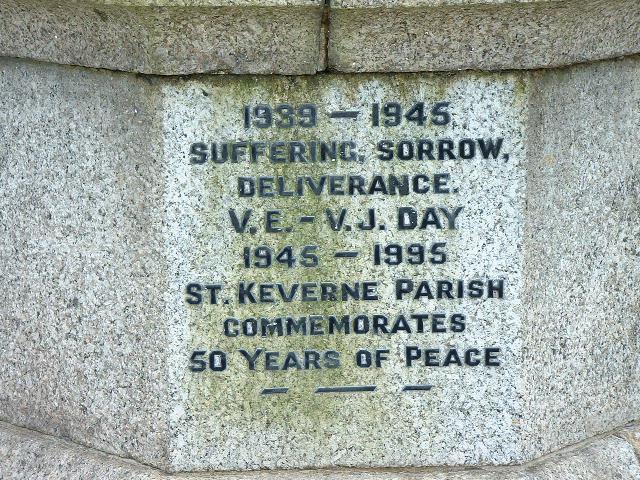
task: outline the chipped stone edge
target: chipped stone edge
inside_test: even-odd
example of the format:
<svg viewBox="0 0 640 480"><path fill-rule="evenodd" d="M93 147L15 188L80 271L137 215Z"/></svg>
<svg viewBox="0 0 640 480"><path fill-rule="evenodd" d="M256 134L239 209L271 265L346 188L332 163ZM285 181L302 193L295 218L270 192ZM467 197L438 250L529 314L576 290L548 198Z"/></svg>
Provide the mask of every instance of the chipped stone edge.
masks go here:
<svg viewBox="0 0 640 480"><path fill-rule="evenodd" d="M73 478L101 478L105 480L217 480L295 480L303 478L307 480L319 480L333 478L360 480L378 479L383 480L531 480L556 478L557 472L561 472L563 480L604 480L597 472L612 470L640 472L640 423L634 423L605 434L600 435L549 454L522 465L495 467L476 467L389 469L354 469L224 472L205 472L170 474L156 468L49 435L0 421L0 479L46 478L51 480ZM598 459L604 457L611 460L611 464L597 465ZM610 458L611 451L621 453ZM591 475L585 478L585 472Z"/></svg>

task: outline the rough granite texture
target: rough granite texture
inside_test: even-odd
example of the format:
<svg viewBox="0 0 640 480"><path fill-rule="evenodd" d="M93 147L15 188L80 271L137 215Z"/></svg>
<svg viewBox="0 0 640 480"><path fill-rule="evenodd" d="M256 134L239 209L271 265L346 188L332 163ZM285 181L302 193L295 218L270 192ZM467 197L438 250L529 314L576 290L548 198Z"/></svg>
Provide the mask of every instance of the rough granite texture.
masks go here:
<svg viewBox="0 0 640 480"><path fill-rule="evenodd" d="M0 418L124 456L133 456L144 462L163 466L168 456L167 386L164 373L167 325L162 300L167 284L161 230L162 164L160 101L157 89L141 77L4 59L0 65L0 184L0 263L2 299L0 303Z"/></svg>
<svg viewBox="0 0 640 480"><path fill-rule="evenodd" d="M169 319L178 319L172 343L175 359L184 358L185 352L217 348L230 353L226 372L194 374L175 361L175 398L180 399L172 417L174 463L179 470L226 469L352 466L368 467L446 464L501 464L522 460L518 439L522 412L519 364L521 258L524 199L524 155L525 83L515 75L491 76L474 74L463 76L323 76L270 79L209 77L164 86L164 142L169 180L166 199L168 232L167 251L172 280ZM316 315L385 315L390 318L424 312L466 313L468 328L462 333L312 335L275 338L223 336L222 323L227 316L238 318ZM237 176L285 176L293 181L302 175L409 175L418 171L428 174L450 173L453 193L445 195L299 196L271 198L237 198ZM219 283L235 287L242 281L283 282L357 282L379 280L379 302L303 302L223 306L189 306L184 300L184 288L188 282ZM354 140L364 162L273 164L267 161L195 165L188 163L191 143L227 140ZM499 159L456 161L377 161L375 147L380 139L447 138L505 138ZM396 278L499 279L507 277L506 298L456 301L396 300L392 291ZM502 347L503 368L406 368L403 359L406 344L444 348L454 344L463 348ZM340 351L344 368L301 371L249 371L238 350L258 348L280 351ZM420 98L429 105L442 101L451 102L452 124L442 127L404 122L401 127L371 127L368 110L373 98L410 105ZM244 129L241 105L282 101L295 105L314 102L318 105L318 128ZM374 267L371 252L374 243L426 244L446 241L450 261L442 265ZM247 269L241 264L243 246L319 246L320 267ZM436 205L454 210L462 205L459 230L399 230L395 227L398 206L411 206L420 210ZM227 210L231 206L239 212L253 207L255 217L262 218L266 209L282 208L284 225L294 225L292 233L277 236L260 229L256 236L236 234L231 227ZM359 349L389 348L391 359L383 369L356 368L353 359ZM377 385L376 393L314 395L319 385ZM354 225L350 232L333 232L325 218L325 210L344 208L348 208L347 224ZM354 227L372 207L387 229L364 232ZM363 112L357 121L328 119L329 110L357 109ZM426 383L436 386L430 393L402 393L402 385ZM289 394L264 398L260 393L264 387L290 387ZM362 254L355 260L334 259L333 251L358 250ZM313 214L317 219L313 225L297 225L298 217ZM222 297L233 300L235 294L228 286ZM224 442L207 442L208 438L225 438Z"/></svg>
<svg viewBox="0 0 640 480"><path fill-rule="evenodd" d="M640 59L635 58L540 72L284 77L271 78L206 76L182 80L130 75L4 59L0 68L0 292L0 419L171 471L226 469L518 464L612 430L638 418L640 377L638 333L638 196L640 168L634 157L640 114ZM185 304L184 285L191 281L235 283L249 276L239 268L241 245L268 241L262 233L249 242L230 235L225 210L251 205L259 212L278 204L297 214L344 206L357 213L372 204L386 219L403 200L396 198L311 197L247 202L232 195L236 175L411 172L418 168L426 173L448 172L459 192L436 200L444 205L465 205L459 231L441 233L451 245L451 262L432 270L442 277L505 276L508 280L505 301L428 302L411 308L450 310L462 308L469 318L466 332L407 337L374 335L276 339L223 339L219 327L224 314L274 313L274 307L194 306ZM282 351L314 347L352 352L360 346L391 346L395 354L409 339L420 344L501 346L505 363L498 368L403 369L391 361L381 373L352 369L281 372L239 370L236 353L228 372L194 374L187 369L190 352L196 348L268 346ZM188 163L190 142L246 139L354 139L362 149L366 163L278 167L268 164L192 165ZM504 136L509 158L419 165L411 162L382 165L370 158L377 139ZM637 447L637 434L624 431L624 440L609 437L587 446L584 454L508 472L507 478L639 478L630 442ZM364 120L328 120L327 109L363 108L373 101L417 101L451 101L454 122L445 127L369 128ZM313 131L242 130L243 103L318 102L321 122ZM333 260L317 272L266 272L259 278L285 281L379 277L385 287L391 277L359 257L348 272ZM407 234L336 235L319 226L289 235L290 243L355 248L366 242L414 238ZM41 466L12 444L26 437L4 433L5 464L45 471L57 459L69 468L106 470L101 461L88 462L43 452ZM375 393L315 396L310 391L317 385L371 382L380 385ZM354 311L349 305L294 305L291 312L321 313ZM260 397L260 389L276 379L292 389L288 396ZM435 388L426 394L399 394L398 385L428 380ZM388 301L388 289L384 299L366 310L391 313L410 304ZM434 198L406 200L421 207Z"/></svg>
<svg viewBox="0 0 640 480"><path fill-rule="evenodd" d="M322 0L88 0L95 5L107 5L131 7L229 7L233 6L254 7L258 6L262 7L301 6L315 6L322 5Z"/></svg>
<svg viewBox="0 0 640 480"><path fill-rule="evenodd" d="M441 3L417 1L397 1L337 0L331 7L328 52L328 65L331 70L346 72L402 72L474 69L491 70L545 68L635 53L640 50L640 3L635 0L577 0L522 2L447 2Z"/></svg>
<svg viewBox="0 0 640 480"><path fill-rule="evenodd" d="M536 3L549 2L551 1L562 2L567 0L331 0L331 6L337 8L384 8L407 7L421 7L434 6L445 7L460 6L464 5L469 6L496 5L509 4Z"/></svg>
<svg viewBox="0 0 640 480"><path fill-rule="evenodd" d="M525 422L531 436L524 436L523 447L530 453L551 450L637 417L640 410L640 295L637 286L640 280L640 164L637 159L637 142L640 126L640 70L637 61L597 63L588 67L533 73L529 101L526 212L523 303L527 306L523 320L523 371L528 391L525 400Z"/></svg>
<svg viewBox="0 0 640 480"><path fill-rule="evenodd" d="M637 426L560 451L529 464L515 467L452 469L322 470L200 474L179 474L169 475L147 466L90 449L56 438L6 424L0 423L0 477L4 480L34 480L38 479L57 480L168 480L172 479L179 480L328 480L333 479L350 480L640 480L640 466L631 436L640 437L640 431Z"/></svg>
<svg viewBox="0 0 640 480"><path fill-rule="evenodd" d="M105 2L63 0L59 2L35 0L10 0L0 2L0 56L23 57L50 62L165 75L209 72L220 73L285 74L312 74L323 68L324 49L320 46L325 37L321 30L322 9L320 0L293 0L261 2L252 1Z"/></svg>
<svg viewBox="0 0 640 480"><path fill-rule="evenodd" d="M344 72L406 72L472 69L488 70L545 68L640 53L640 3L635 0L333 0L326 8L322 0L19 0L5 0L0 3L0 55L58 63L164 75L180 75L196 73L311 74L328 69Z"/></svg>

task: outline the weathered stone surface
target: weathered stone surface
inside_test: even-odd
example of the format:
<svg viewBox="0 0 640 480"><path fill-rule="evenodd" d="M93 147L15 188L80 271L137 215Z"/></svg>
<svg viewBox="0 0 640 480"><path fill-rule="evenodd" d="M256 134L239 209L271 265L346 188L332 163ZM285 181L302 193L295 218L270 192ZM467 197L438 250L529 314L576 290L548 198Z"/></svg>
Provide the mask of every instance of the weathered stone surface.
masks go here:
<svg viewBox="0 0 640 480"><path fill-rule="evenodd" d="M233 7L237 6L246 7L270 7L293 6L299 7L314 6L319 6L322 2L315 0L93 0L93 4L97 4L132 7Z"/></svg>
<svg viewBox="0 0 640 480"><path fill-rule="evenodd" d="M514 75L450 77L410 76L307 77L270 80L211 78L165 86L165 143L168 177L179 180L167 185L172 318L181 319L174 351L177 358L193 351L218 349L229 353L226 372L193 374L177 362L174 382L182 398L174 418L174 443L190 447L175 450L179 469L223 468L366 466L508 463L522 459L518 442L521 401L516 381L519 350L520 231L524 220L524 154L525 84ZM451 194L339 195L313 194L308 187L304 195L238 198L238 177L287 177L290 190L298 177L330 175L413 175L418 171L428 175L449 174ZM238 162L190 164L189 147L196 142L271 141L316 141L356 141L361 161L272 163L263 155L256 163ZM498 137L505 139L497 158L482 159L479 153L468 161L380 161L375 147L380 139L477 138L496 143ZM302 301L299 293L293 302L241 304L236 300L241 282L283 283L288 288L299 283L359 283L376 280L378 301ZM409 296L398 301L393 294L396 279L501 279L508 277L504 299L416 301ZM503 368L406 368L405 345L444 349L453 344L467 348L502 348ZM417 100L426 101L428 113L437 102L450 102L453 122L447 126L421 125L405 121L399 127L371 127L370 112L372 100L396 101L408 110ZM316 103L319 123L315 128L244 128L242 105L277 104L282 100L294 106ZM318 316L324 335L294 334L277 338L242 335L227 338L222 330L225 319L274 318ZM445 242L450 261L443 264L373 266L373 244L423 244L430 248L432 242ZM293 267L245 268L242 263L243 248L267 245L277 250L291 244L298 259L304 246L318 246L319 268ZM397 230L398 207L411 206L422 212L434 205L452 212L462 207L459 230L443 219L443 229ZM426 314L443 313L443 333L417 333L418 321L409 319L413 333L375 334L370 324L374 315L385 315L391 325L399 315ZM339 351L343 367L333 369L323 360L320 368L282 371L285 353L309 351ZM230 305L187 305L184 292L189 282L227 285L221 295ZM253 352L258 348L281 352L280 371L265 369L265 353L251 372L238 348ZM357 368L354 359L361 349L388 349L389 360L383 368ZM369 331L329 334L330 317L347 315L351 324L364 313ZM231 206L240 217L246 208L255 210L248 228L257 227L256 235L236 233L229 222ZM269 234L263 226L266 209L281 209L283 226L292 226L292 233ZM376 385L376 392L318 395L318 386ZM326 217L327 209L339 216L340 207L348 210L345 222L351 230L334 231ZM369 209L375 209L378 223L386 227L363 232L356 223L367 218ZM467 314L468 329L461 333L452 333L451 315ZM330 111L359 109L359 119L330 119ZM402 392L404 385L434 384L431 392ZM290 389L286 394L266 397L259 392L276 386ZM357 259L333 258L338 251L359 251ZM471 431L481 442L451 433ZM312 224L299 224L305 214L316 217ZM214 446L205 441L211 437L226 439Z"/></svg>
<svg viewBox="0 0 640 480"><path fill-rule="evenodd" d="M155 469L62 440L5 424L0 423L0 477L6 480L18 480L44 478L51 480L83 479L126 480L162 480L166 479L189 480L269 480L273 479L294 480L302 479L317 480L335 479L354 480L582 480L635 480L640 478L640 464L630 444L612 435L551 455L531 464L515 467L460 469L400 469L359 471L355 470L329 470L258 472L218 474L184 474L168 475Z"/></svg>
<svg viewBox="0 0 640 480"><path fill-rule="evenodd" d="M524 3L538 3L547 2L550 0L332 0L332 6L336 8L385 8L408 7L427 7L436 6L445 7L468 6L498 5ZM566 1L564 0L554 0L557 1Z"/></svg>
<svg viewBox="0 0 640 480"><path fill-rule="evenodd" d="M59 63L162 75L179 75L195 73L312 74L325 69L344 72L408 72L471 69L491 70L544 68L640 53L640 5L634 0L335 0L325 8L323 0L65 0L60 2L32 0L7 0L0 3L0 55ZM322 21L324 9L328 12L328 22Z"/></svg>
<svg viewBox="0 0 640 480"><path fill-rule="evenodd" d="M640 459L640 427L637 425L631 425L617 432L617 436L618 435L632 445L637 455Z"/></svg>
<svg viewBox="0 0 640 480"><path fill-rule="evenodd" d="M638 61L604 62L585 67L539 72L532 75L529 103L526 210L523 303L527 306L523 320L523 376L528 389L525 420L531 436L526 436L523 444L530 454L538 450L548 451L636 418L640 409L640 387L639 376L640 322L637 314L640 304L637 286L640 281L640 224L637 219L640 211L640 167L635 157L640 116L640 88Z"/></svg>
<svg viewBox="0 0 640 480"><path fill-rule="evenodd" d="M167 325L162 300L167 280L162 231L162 192L161 100L156 87L136 76L4 59L0 65L0 104L3 110L0 125L0 232L0 287L2 291L0 305L0 418L124 456L131 455L144 462L163 466L168 454L167 384L164 373Z"/></svg>
<svg viewBox="0 0 640 480"><path fill-rule="evenodd" d="M401 71L405 72L474 69L488 70L546 68L640 52L640 4L635 0L496 1L434 0L334 0L331 7L328 52L329 68L342 72Z"/></svg>
<svg viewBox="0 0 640 480"><path fill-rule="evenodd" d="M7 0L0 3L0 56L28 58L50 62L164 75L198 73L310 74L324 68L324 34L321 29L322 7L321 0L211 0L192 1L188 0L74 1Z"/></svg>
<svg viewBox="0 0 640 480"><path fill-rule="evenodd" d="M157 79L8 60L2 61L2 161L0 165L0 300L0 419L173 471L353 466L364 467L522 463L636 420L639 405L638 338L638 196L640 169L634 155L640 113L640 60L632 58L554 71L442 75L331 75L285 78L203 76L195 79ZM387 314L465 313L465 331L402 333L225 337L222 324L227 317ZM237 193L238 176L400 175L449 173L451 190L448 194L367 195L240 198ZM267 141L356 141L362 160L284 164L268 160L190 164L192 143ZM379 281L379 301L239 304L236 287L243 281L292 283L348 280ZM503 139L500 155L462 160L381 161L378 140L420 140ZM394 279L419 279L506 279L504 298L394 300ZM441 348L500 347L500 367L404 367L406 345ZM341 368L269 371L262 360L251 371L238 349L279 351L334 350L343 353ZM244 128L243 106L316 103L319 120L315 128ZM446 241L449 260L444 264L372 265L372 244ZM318 245L322 263L318 269L279 265L263 270L243 267L243 247L266 244L276 248ZM397 231L397 206L462 208L457 229ZM403 119L401 127L371 125L372 104L393 101L406 107L422 100L428 105L426 126ZM624 460L631 447L620 439L611 439L596 465L577 461L574 469L603 477L611 461L627 479L635 464L606 457L617 448ZM281 234L267 234L261 217L267 209L282 209L284 226L301 215L315 215L318 221ZM192 352L228 351L228 368L222 372L190 372ZM217 305L188 305L185 288L190 283L225 285ZM389 360L379 369L354 367L355 353L361 348L388 348ZM233 234L228 210L239 213L253 207L256 233ZM373 207L388 230L359 231L355 221ZM324 214L348 207L350 232L330 228ZM317 386L377 385L373 392L316 394ZM434 126L434 103L447 102L452 121ZM541 479L571 471L564 462L557 470L535 470ZM333 259L333 251L360 249L356 259ZM329 118L330 111L360 110L358 118ZM429 392L402 392L404 384L432 384ZM287 387L286 395L260 395L264 387Z"/></svg>

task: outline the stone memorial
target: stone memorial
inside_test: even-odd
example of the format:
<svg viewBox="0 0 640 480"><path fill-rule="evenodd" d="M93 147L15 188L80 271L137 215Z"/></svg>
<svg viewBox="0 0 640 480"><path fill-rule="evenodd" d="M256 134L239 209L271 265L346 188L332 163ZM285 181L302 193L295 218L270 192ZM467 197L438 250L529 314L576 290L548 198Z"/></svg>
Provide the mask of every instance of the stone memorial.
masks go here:
<svg viewBox="0 0 640 480"><path fill-rule="evenodd" d="M0 479L209 479L640 479L640 165L637 154L640 131L640 5L636 0L332 0L111 0L61 1L7 0L0 5L0 288Z"/></svg>

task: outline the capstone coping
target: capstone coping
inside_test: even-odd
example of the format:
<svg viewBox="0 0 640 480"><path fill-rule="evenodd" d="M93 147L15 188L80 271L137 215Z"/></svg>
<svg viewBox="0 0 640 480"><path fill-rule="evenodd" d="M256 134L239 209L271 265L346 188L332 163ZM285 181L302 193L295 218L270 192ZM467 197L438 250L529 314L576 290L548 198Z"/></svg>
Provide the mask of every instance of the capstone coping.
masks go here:
<svg viewBox="0 0 640 480"><path fill-rule="evenodd" d="M0 56L26 58L49 62L160 75L184 75L198 73L311 75L326 70L341 72L398 72L525 69L549 68L640 53L640 2L632 0L334 0L326 5L322 0L66 0L60 2L30 0L6 0L0 4Z"/></svg>

